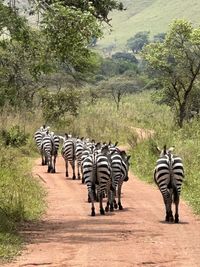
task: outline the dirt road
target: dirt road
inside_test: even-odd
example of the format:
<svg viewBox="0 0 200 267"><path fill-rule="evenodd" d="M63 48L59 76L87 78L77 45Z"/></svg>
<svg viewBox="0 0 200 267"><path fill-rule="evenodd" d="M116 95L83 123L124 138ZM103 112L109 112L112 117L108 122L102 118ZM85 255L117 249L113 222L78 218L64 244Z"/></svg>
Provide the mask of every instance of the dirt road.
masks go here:
<svg viewBox="0 0 200 267"><path fill-rule="evenodd" d="M42 181L48 192L48 208L47 213L41 222L32 225L26 226L22 233L25 237L27 241L26 249L13 263L4 265L7 267L33 267L37 266L48 267L69 267L73 266L90 267L130 267L138 266L145 267L163 267L167 266L190 267L200 266L200 219L193 215L189 207L182 202L180 206L180 224L167 224L162 221L164 217L163 205L160 193L157 189L150 185L143 183L131 175L129 181L124 184L123 193L123 204L125 208L123 211L116 211L103 216L99 215L98 205L96 205L97 217L90 217L90 205L86 202L87 198L86 186L81 184L78 180L74 181L70 179L66 179L64 175L64 162L60 157L57 166L57 174L46 174L46 167L39 166L39 159L34 169L34 173L40 175Z"/></svg>

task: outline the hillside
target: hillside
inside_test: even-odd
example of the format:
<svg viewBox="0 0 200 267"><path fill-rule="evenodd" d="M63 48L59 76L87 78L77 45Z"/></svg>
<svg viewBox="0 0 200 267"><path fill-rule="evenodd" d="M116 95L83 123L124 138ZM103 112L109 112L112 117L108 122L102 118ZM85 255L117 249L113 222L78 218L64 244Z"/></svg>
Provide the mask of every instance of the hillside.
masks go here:
<svg viewBox="0 0 200 267"><path fill-rule="evenodd" d="M150 31L152 36L157 33L162 32L166 32L169 24L173 19L180 18L184 18L192 21L195 25L199 25L200 23L199 15L200 11L200 1L198 0L135 0L122 0L126 9L125 11L121 12L114 12L111 14L113 27L111 33L108 28L108 26L105 30L105 36L98 44L100 49L112 45L116 45L117 49L123 48L128 38L132 37L136 33L140 31Z"/></svg>

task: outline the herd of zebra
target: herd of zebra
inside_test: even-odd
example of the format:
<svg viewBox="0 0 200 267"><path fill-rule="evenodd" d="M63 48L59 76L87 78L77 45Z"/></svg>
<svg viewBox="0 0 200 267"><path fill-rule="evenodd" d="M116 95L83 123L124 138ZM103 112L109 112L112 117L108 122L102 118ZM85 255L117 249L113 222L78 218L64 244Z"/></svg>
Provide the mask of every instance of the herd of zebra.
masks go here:
<svg viewBox="0 0 200 267"><path fill-rule="evenodd" d="M87 185L88 193L88 202L91 202L91 215L95 217L95 207L94 202L98 200L100 209L100 214L117 209L122 210L123 208L121 201L121 191L123 182L127 182L129 178L128 176L130 156L123 150L121 150L117 147L117 143L113 144L110 141L108 144L104 143L96 142L87 138L72 137L71 135L66 134L62 136L57 135L50 131L50 127L43 125L35 133L34 137L42 159L42 165L47 165L48 167L47 171L51 173L55 173L56 160L58 153L60 143L62 143L61 154L65 162L66 170L66 177L69 177L68 168L68 163L71 165L73 174L72 175L72 179L76 179L75 168L77 164L78 177L77 178ZM181 158L172 154L173 148L167 149L165 145L163 149L157 148L160 153L154 172L154 179L163 196L166 212L165 221L179 223L179 217L178 210L181 188L184 176L184 172L182 160ZM172 208L172 202L175 202L175 218L173 217ZM107 201L105 211L103 207L103 199L106 195ZM118 203L116 200L116 195L118 199Z"/></svg>

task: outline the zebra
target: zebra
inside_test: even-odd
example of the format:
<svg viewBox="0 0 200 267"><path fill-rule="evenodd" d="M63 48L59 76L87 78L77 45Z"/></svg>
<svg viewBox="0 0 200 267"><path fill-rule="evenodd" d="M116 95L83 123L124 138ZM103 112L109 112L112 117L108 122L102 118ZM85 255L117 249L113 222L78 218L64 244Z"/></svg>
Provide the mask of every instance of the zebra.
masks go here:
<svg viewBox="0 0 200 267"><path fill-rule="evenodd" d="M80 173L82 173L81 163L82 161L82 155L85 148L85 146L84 137L80 138L81 139L77 138L76 143L76 145L75 152L77 164L78 175L78 179L81 179L81 177ZM82 178L82 183L84 183L83 179L83 175Z"/></svg>
<svg viewBox="0 0 200 267"><path fill-rule="evenodd" d="M162 151L158 146L157 148L160 153L160 156L156 163L156 166L154 172L154 180L158 187L163 197L164 202L166 211L166 214L165 221L178 223L179 221L179 214L178 209L182 183L183 183L184 175L184 171L182 159L178 156L172 154L174 147L167 149L165 145ZM172 209L172 202L176 203L175 204L175 221L174 219Z"/></svg>
<svg viewBox="0 0 200 267"><path fill-rule="evenodd" d="M100 214L104 216L105 212L103 206L103 194L109 190L113 190L112 186L111 175L111 164L109 156L109 151L108 147L103 147L105 148L102 148L100 153L95 153L95 151L93 151L93 153L88 154L88 156L84 159L82 163L84 180L87 187L92 206L91 211L92 209L91 216L95 216L94 195L94 186L97 185L97 189L99 200Z"/></svg>
<svg viewBox="0 0 200 267"><path fill-rule="evenodd" d="M76 178L75 169L76 151L76 139L71 137L70 135L66 134L65 135L65 140L63 144L63 146L61 151L62 157L63 157L65 161L66 171L66 177L70 176L69 175L68 170L68 162L69 162L72 168L73 174L72 179L75 180ZM80 177L79 178L80 180Z"/></svg>
<svg viewBox="0 0 200 267"><path fill-rule="evenodd" d="M42 163L40 164L45 165L47 165L47 159L46 159L42 149L41 146L43 138L47 132L47 130L48 132L50 128L48 125L46 128L46 125L44 125L39 128L41 129L39 129L35 132L34 137L37 147L41 155Z"/></svg>
<svg viewBox="0 0 200 267"><path fill-rule="evenodd" d="M55 167L56 163L56 160L58 153L59 146L60 140L59 136L55 135L54 136L54 132L49 133L48 130L46 134L43 138L41 146L42 148L42 150L47 160L48 170L46 171L53 173L57 172L56 171Z"/></svg>
<svg viewBox="0 0 200 267"><path fill-rule="evenodd" d="M129 162L131 156L127 155L125 151L121 151L116 147L115 151L113 145L112 148L113 152L111 154L111 158L112 178L112 182L114 185L115 193L117 188L118 204L117 204L115 199L115 195L111 190L110 192L107 203L106 210L107 212L109 210L109 206L110 204L110 211L114 211L113 210L118 208L119 206L119 210L123 210L123 207L121 203L121 191L124 180L126 183L129 179L128 175L129 167L130 163ZM114 203L114 208L113 206Z"/></svg>

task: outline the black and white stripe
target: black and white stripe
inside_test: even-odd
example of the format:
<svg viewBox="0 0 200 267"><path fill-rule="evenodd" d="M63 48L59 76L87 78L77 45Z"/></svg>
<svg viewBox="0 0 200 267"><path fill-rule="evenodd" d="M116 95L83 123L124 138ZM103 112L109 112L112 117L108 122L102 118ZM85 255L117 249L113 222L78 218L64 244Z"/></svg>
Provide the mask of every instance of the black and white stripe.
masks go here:
<svg viewBox="0 0 200 267"><path fill-rule="evenodd" d="M44 125L39 128L41 129L39 129L35 132L34 137L37 147L41 155L42 163L40 164L45 165L47 164L47 159L46 159L42 149L42 141L43 139L50 127L47 127Z"/></svg>
<svg viewBox="0 0 200 267"><path fill-rule="evenodd" d="M116 210L119 206L119 210L122 210L123 208L122 204L121 203L121 194L122 186L124 181L128 181L129 162L130 156L127 155L125 151L120 151L116 146L116 149L112 148L111 158L112 178L112 182L114 185L115 193L117 190L118 204L117 204L115 199L115 195L111 190L109 196L106 208L106 212L107 211L109 210L109 206L110 204L110 211L113 211L115 206ZM114 203L114 208L113 206Z"/></svg>
<svg viewBox="0 0 200 267"><path fill-rule="evenodd" d="M105 214L103 206L103 197L104 193L111 189L111 185L112 187L111 174L111 163L109 158L108 149L106 147L102 149L100 153L94 153L97 151L94 151L87 156L83 161L82 164L84 180L87 186L92 206L91 211L92 209L91 215L95 217L94 195L94 190L95 184L97 187L98 196L99 198L100 214L104 215Z"/></svg>
<svg viewBox="0 0 200 267"><path fill-rule="evenodd" d="M72 179L76 179L75 169L76 151L76 139L71 137L69 137L66 133L66 137L64 142L63 145L61 153L63 158L64 158L66 167L66 177L70 176L69 175L68 168L68 162L69 162L72 168L73 174Z"/></svg>
<svg viewBox="0 0 200 267"><path fill-rule="evenodd" d="M160 190L163 197L164 202L166 210L166 216L165 220L170 222L174 221L174 219L172 209L172 202L176 203L175 204L175 223L179 223L179 214L178 210L180 194L181 192L181 188L184 176L184 170L182 160L181 158L172 154L173 148L171 148L167 150L165 145L164 148L161 153L159 158L156 163L156 167L154 173L154 179Z"/></svg>
<svg viewBox="0 0 200 267"><path fill-rule="evenodd" d="M60 138L52 133L50 135L47 131L47 133L43 138L41 147L46 159L47 159L48 171L48 172L55 173L56 171L55 167L56 163L56 159L58 154L59 145L60 141Z"/></svg>

